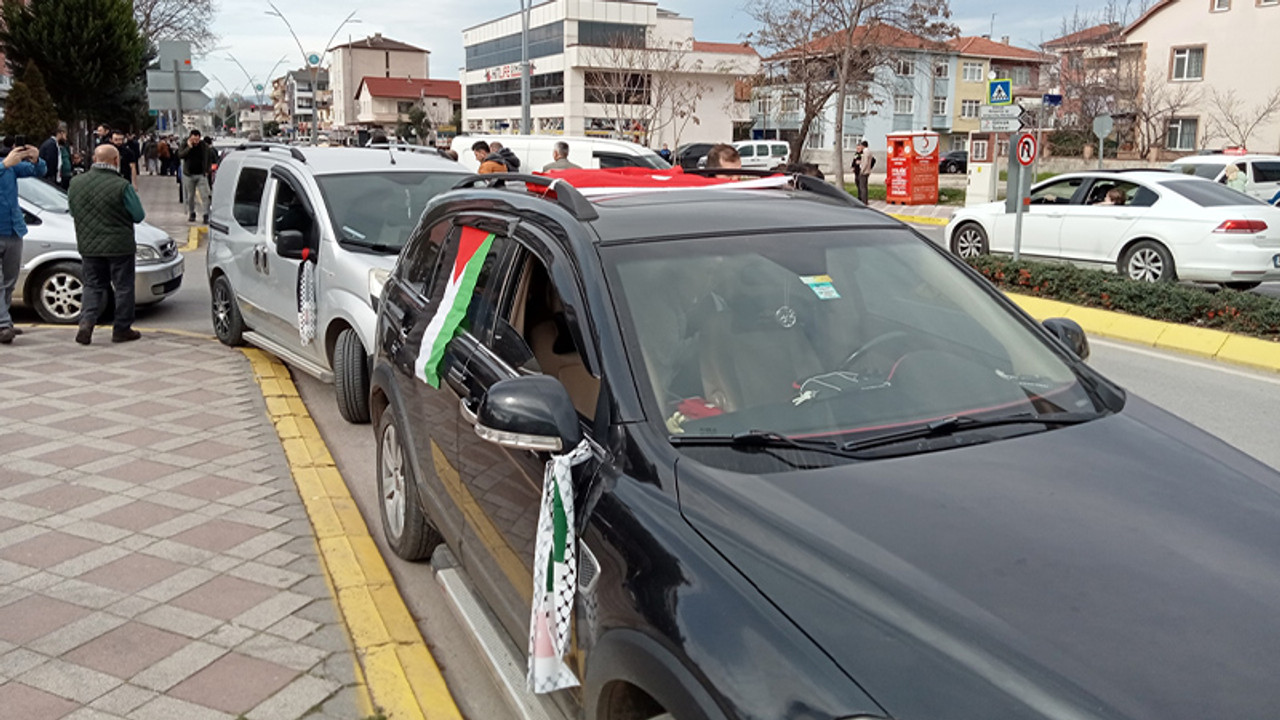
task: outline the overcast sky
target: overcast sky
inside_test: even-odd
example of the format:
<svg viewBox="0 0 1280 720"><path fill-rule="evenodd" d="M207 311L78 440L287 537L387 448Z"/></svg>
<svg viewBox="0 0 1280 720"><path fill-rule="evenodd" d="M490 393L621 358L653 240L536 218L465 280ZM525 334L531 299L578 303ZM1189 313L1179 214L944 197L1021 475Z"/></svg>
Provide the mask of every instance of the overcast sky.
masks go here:
<svg viewBox="0 0 1280 720"><path fill-rule="evenodd" d="M458 79L463 57L461 29L519 10L519 0L426 0L414 3L392 0L276 0L308 52L320 51L346 15L354 9L359 23L349 24L339 30L334 45L380 32L385 36L431 50L431 73L434 78ZM224 90L252 95L246 76L227 56L232 53L256 80L269 86L267 75L278 77L287 69L302 67L303 55L280 19L264 14L269 9L265 0L220 0L214 31L220 36L219 48L195 64L211 80L205 91L211 96ZM1029 48L1058 35L1064 14L1070 14L1077 6L1045 0L1028 0L999 4L977 0L952 0L953 18L965 35L991 33L996 39L1008 34L1013 44ZM755 24L744 9L749 0L661 0L660 6L695 19L695 35L699 40L730 42L742 40ZM1081 0L1081 11L1091 11L1103 4L1100 0Z"/></svg>

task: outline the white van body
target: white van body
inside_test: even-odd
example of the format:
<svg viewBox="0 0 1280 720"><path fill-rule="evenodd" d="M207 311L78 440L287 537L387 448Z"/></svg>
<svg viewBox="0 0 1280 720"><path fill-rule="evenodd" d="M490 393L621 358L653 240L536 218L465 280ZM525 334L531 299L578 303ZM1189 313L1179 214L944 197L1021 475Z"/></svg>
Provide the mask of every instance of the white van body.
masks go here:
<svg viewBox="0 0 1280 720"><path fill-rule="evenodd" d="M478 171L480 164L471 150L473 143L483 140L488 143L496 141L512 151L521 160L520 173L539 172L554 159L552 152L556 143L562 141L568 143L570 149L568 159L583 168L640 167L667 169L671 166L654 151L641 145L625 141L602 138L554 135L494 135L474 134L456 136L451 143L451 149L458 153L458 161L464 168L473 172Z"/></svg>
<svg viewBox="0 0 1280 720"><path fill-rule="evenodd" d="M753 140L734 143L733 147L738 151L744 168L760 169L769 170L780 164L787 164L791 149L788 142L773 140Z"/></svg>

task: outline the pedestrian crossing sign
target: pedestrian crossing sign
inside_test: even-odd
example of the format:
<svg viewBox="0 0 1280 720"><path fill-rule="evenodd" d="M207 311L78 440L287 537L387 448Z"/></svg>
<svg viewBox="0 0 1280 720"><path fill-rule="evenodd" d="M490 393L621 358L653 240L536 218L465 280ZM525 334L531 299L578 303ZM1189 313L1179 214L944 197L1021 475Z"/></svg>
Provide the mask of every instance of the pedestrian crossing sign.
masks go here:
<svg viewBox="0 0 1280 720"><path fill-rule="evenodd" d="M1013 103L1012 88L1012 83L1011 79L998 79L989 81L988 86L988 93L987 104L998 106L1010 105Z"/></svg>

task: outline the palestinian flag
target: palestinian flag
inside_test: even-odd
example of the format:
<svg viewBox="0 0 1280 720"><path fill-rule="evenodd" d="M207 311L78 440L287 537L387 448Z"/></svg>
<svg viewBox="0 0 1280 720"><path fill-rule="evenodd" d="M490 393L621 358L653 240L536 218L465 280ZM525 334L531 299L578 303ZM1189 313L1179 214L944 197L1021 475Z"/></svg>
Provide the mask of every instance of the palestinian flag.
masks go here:
<svg viewBox="0 0 1280 720"><path fill-rule="evenodd" d="M433 387L439 388L439 370L446 346L453 337L460 323L465 316L479 275L494 240L494 234L471 227L463 227L453 266L436 311L424 333L415 366L415 375Z"/></svg>

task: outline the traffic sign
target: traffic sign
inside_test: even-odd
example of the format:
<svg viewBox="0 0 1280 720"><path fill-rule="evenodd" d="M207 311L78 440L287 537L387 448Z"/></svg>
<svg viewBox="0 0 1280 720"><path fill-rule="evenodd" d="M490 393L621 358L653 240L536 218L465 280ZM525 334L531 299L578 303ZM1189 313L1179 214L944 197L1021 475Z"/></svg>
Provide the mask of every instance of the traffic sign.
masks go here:
<svg viewBox="0 0 1280 720"><path fill-rule="evenodd" d="M158 91L171 92L175 89L175 74L171 68L152 69L147 71L147 87L149 93ZM208 82L207 77L198 71L187 70L176 73L184 92L193 92L202 90Z"/></svg>
<svg viewBox="0 0 1280 720"><path fill-rule="evenodd" d="M1063 95L1059 94L1044 94L1042 97L1042 101L1044 105L1054 107L1062 106Z"/></svg>
<svg viewBox="0 0 1280 720"><path fill-rule="evenodd" d="M1012 79L996 79L988 82L987 105L1011 105L1013 102L1012 87Z"/></svg>
<svg viewBox="0 0 1280 720"><path fill-rule="evenodd" d="M1114 127L1114 121L1111 115L1101 115L1094 118L1092 126L1095 135L1100 138L1104 138L1110 135Z"/></svg>
<svg viewBox="0 0 1280 720"><path fill-rule="evenodd" d="M178 98L172 90L166 91L152 91L148 90L149 108L159 110L195 110L202 109L212 100L208 95L200 91L185 91L181 93L181 109L178 105Z"/></svg>
<svg viewBox="0 0 1280 720"><path fill-rule="evenodd" d="M1020 131L1024 126L1020 119L1016 118L980 118L980 132L1011 133Z"/></svg>
<svg viewBox="0 0 1280 720"><path fill-rule="evenodd" d="M1023 107L1016 105L999 106L983 105L979 107L979 119L1017 119L1021 117L1024 112Z"/></svg>
<svg viewBox="0 0 1280 720"><path fill-rule="evenodd" d="M264 89L264 85L260 83L259 83L255 85L255 91L261 93Z"/></svg>
<svg viewBox="0 0 1280 720"><path fill-rule="evenodd" d="M1016 146L1016 155L1019 163L1024 167L1032 164L1036 157L1038 148L1035 136L1029 133L1019 136Z"/></svg>
<svg viewBox="0 0 1280 720"><path fill-rule="evenodd" d="M321 59L319 55L315 53L311 53L306 57L308 65L313 66L319 65Z"/></svg>

